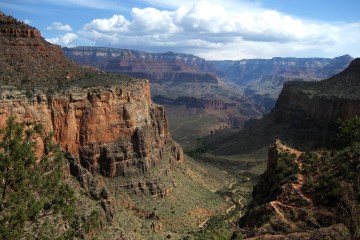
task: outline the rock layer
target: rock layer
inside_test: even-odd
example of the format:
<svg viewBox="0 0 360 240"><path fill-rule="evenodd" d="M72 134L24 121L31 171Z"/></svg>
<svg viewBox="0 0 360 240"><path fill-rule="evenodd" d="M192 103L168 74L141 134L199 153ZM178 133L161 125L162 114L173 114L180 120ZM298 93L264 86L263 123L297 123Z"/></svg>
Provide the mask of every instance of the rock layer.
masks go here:
<svg viewBox="0 0 360 240"><path fill-rule="evenodd" d="M319 142L323 142L331 137L334 132L333 129L339 119L347 119L359 116L360 112L359 103L360 105L360 59L355 59L349 66L349 67L339 74L326 80L318 82L291 82L285 83L276 105L271 114L278 123L287 123L292 125L295 133L302 136L305 140L310 138Z"/></svg>
<svg viewBox="0 0 360 240"><path fill-rule="evenodd" d="M38 122L43 124L48 132L53 132L55 140L67 151L78 157L83 165L94 173L99 172L106 176L138 176L147 172L160 161L170 162L170 167L176 163L182 160L182 151L177 144L172 141L168 131L168 125L164 108L151 102L149 82L143 81L136 84L122 84L118 86L91 88L86 89L74 88L68 89L51 96L38 92L31 98L18 91L2 91L1 96L0 125L4 126L6 119L11 115L16 116L18 121L33 122Z"/></svg>
<svg viewBox="0 0 360 240"><path fill-rule="evenodd" d="M0 12L0 50L2 54L0 58L0 127L4 126L8 116L15 116L17 121L42 124L47 132L53 132L54 139L65 150L77 158L82 165L93 173L100 173L108 177L122 176L129 177L142 176L161 163L163 169L172 168L175 163L182 160L182 149L169 137L168 124L164 108L152 102L150 96L150 85L148 80L131 80L127 77L107 75L81 67L65 58L59 46L53 45L44 40L38 30ZM40 141L37 146L42 149Z"/></svg>

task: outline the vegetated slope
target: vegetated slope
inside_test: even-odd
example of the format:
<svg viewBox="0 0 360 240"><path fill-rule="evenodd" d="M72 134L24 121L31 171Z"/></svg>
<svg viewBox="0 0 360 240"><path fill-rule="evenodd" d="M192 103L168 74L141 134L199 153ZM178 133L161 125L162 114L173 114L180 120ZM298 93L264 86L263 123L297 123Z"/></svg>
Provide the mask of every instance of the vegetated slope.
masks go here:
<svg viewBox="0 0 360 240"><path fill-rule="evenodd" d="M214 64L216 72L223 78L227 80L235 83L245 89L246 95L252 97L263 107L266 112L270 111L273 107L284 83L290 81L294 81L298 80L305 81L317 81L328 78L344 70L353 59L353 58L348 55L337 57L332 59L328 58L278 58L280 57L269 59L247 59L236 61L210 61Z"/></svg>
<svg viewBox="0 0 360 240"><path fill-rule="evenodd" d="M97 68L104 71L118 74L122 74L149 79L151 83L151 90L154 102L164 105L169 115L170 123L170 130L173 134L175 139L186 146L191 146L195 138L201 136L209 134L217 129L232 127L241 127L248 119L260 117L262 113L258 108L253 100L246 97L235 87L228 84L220 79L214 71L213 65L198 57L191 55L170 52L164 53L152 53L130 50L92 47L77 47L75 48L63 48L64 52L67 57L80 64Z"/></svg>
<svg viewBox="0 0 360 240"><path fill-rule="evenodd" d="M38 30L17 20L0 12L0 49L1 53L0 60L0 72L1 82L13 84L26 84L51 86L51 84L57 84L66 80L78 78L84 76L84 69L78 66L65 58L60 48L45 41Z"/></svg>
<svg viewBox="0 0 360 240"><path fill-rule="evenodd" d="M358 169L360 152L358 147L351 146L341 149L311 151L304 153L288 147L277 141L269 150L267 170L261 175L260 180L254 188L252 203L248 212L240 221L240 226L244 235L253 239L312 239L316 238L327 239L358 239L360 235L359 226L360 202L358 196L360 188L359 182L360 178L360 173Z"/></svg>
<svg viewBox="0 0 360 240"><path fill-rule="evenodd" d="M68 61L63 55L59 47L46 42L40 35L39 31L8 16L1 14L0 37L5 54L0 57L2 79L0 91L0 128L4 128L7 117L16 116L16 121L28 124L42 124L46 133L53 132L53 139L64 151L68 163L63 171L68 176L64 181L74 190L76 212L85 223L80 222L75 229L77 237L86 238L96 237L100 239L146 239L150 236L156 239L163 238L168 235L178 238L189 235L188 231L199 231L198 225L209 217L225 210L228 204L222 197L214 193L232 178L215 169L211 171L196 163L184 160L181 147L172 140L168 130L167 117L163 107L151 102L149 81L123 76L117 76L83 68ZM48 151L43 140L39 138L31 139L39 152ZM182 198L185 191L188 198Z"/></svg>

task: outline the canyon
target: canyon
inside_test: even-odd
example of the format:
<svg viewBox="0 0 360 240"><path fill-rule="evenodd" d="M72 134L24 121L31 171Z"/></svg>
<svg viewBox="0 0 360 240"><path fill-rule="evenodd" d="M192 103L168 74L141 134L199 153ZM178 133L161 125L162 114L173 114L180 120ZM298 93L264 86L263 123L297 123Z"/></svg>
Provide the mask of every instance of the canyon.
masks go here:
<svg viewBox="0 0 360 240"><path fill-rule="evenodd" d="M297 80L306 81L317 81L324 79L340 72L354 59L348 55L335 58L284 58L262 59L247 59L236 61L208 61L192 55L171 52L161 53L151 53L133 50L93 47L76 47L74 48L63 48L65 56L81 65L116 74L125 74L130 76L149 79L151 83L151 90L153 101L163 105L168 113L170 121L170 131L175 139L185 148L191 148L197 138L225 128L242 128L246 123L259 118L270 111L274 106L284 83Z"/></svg>
<svg viewBox="0 0 360 240"><path fill-rule="evenodd" d="M45 41L38 30L9 16L0 13L0 65L0 128L5 127L7 119L12 116L26 125L41 124L61 150L66 161L63 180L75 194L75 212L84 223L92 221L92 225L82 228L76 236L82 239L276 239L347 238L357 235L356 229L359 213L359 161L360 151L356 145L340 149L334 141L339 131L339 120L346 121L359 115L360 87L360 59L354 60L348 55L332 59L308 59L278 58L267 60L250 60L209 62L195 56L170 52L158 54L129 50L91 47L61 48ZM34 138L34 143L38 152L47 152L43 138ZM173 140L173 135L186 147L192 148L184 154L179 144ZM283 86L275 105L274 100ZM65 57L84 65L77 65Z"/></svg>
<svg viewBox="0 0 360 240"><path fill-rule="evenodd" d="M18 77L8 81L5 77L1 93L1 102L0 123L3 127L8 117L16 116L18 121L41 123L47 132L53 132L55 140L68 152L79 158L82 165L86 165L91 172L102 173L106 176L129 175L147 172L157 161L173 162L182 160L182 150L177 144L173 142L169 134L166 116L164 108L151 102L149 81L143 80L131 80L119 77L113 79L112 85L89 87L91 79L85 77L94 74L98 79L102 73L94 73L74 64L65 58L59 47L46 42L41 36L38 30L26 26L10 17L1 15L1 46L10 54L4 54L0 62L8 65L12 61L21 62L9 70L5 67L1 70L9 76L16 73ZM29 62L37 66L33 68L23 67ZM79 82L85 83L78 87ZM52 79L51 74L57 76ZM19 69L28 69L20 72ZM60 89L65 84L69 85ZM112 77L102 76L109 79Z"/></svg>
<svg viewBox="0 0 360 240"><path fill-rule="evenodd" d="M168 113L170 121L170 131L175 139L185 147L193 145L194 141L197 137L206 135L213 131L225 128L234 127L242 127L249 119L261 117L262 113L258 108L253 100L248 98L234 85L229 84L225 82L219 77L215 71L214 66L203 59L192 55L171 52L161 53L150 53L132 50L94 47L76 47L74 48L63 48L65 56L77 63L81 65L115 74L123 74L135 77L149 79L151 83L151 94L154 101L163 105ZM185 134L190 131L193 135Z"/></svg>
<svg viewBox="0 0 360 240"><path fill-rule="evenodd" d="M359 107L360 102L359 91L360 68L359 59L354 59L344 71L327 79L316 82L293 81L285 83L275 107L268 115L242 130L221 132L203 139L203 143L210 150L198 156L211 162L215 159L225 162L232 162L226 159L238 158L250 179L256 178L254 187L251 191L251 198L248 211L238 221L240 229L236 235L241 236L245 239L312 239L317 237L339 239L357 239L359 234L357 230L358 220L354 220L352 216L358 215L360 203L354 192L358 191L358 185L359 173L356 166L359 162L359 156L358 139L350 145L345 145L338 137L345 135L350 138L351 134L345 126L359 115ZM265 170L258 179L253 173L258 167ZM254 155L259 159L266 158L266 164L252 160ZM350 131L357 131L353 125Z"/></svg>
<svg viewBox="0 0 360 240"><path fill-rule="evenodd" d="M91 228L77 233L79 238L108 238L108 234L122 238L141 239L149 235L159 238L166 234L182 237L187 235L189 229L198 231L198 223L222 211L227 205L226 201L214 193L230 179L215 169L213 173L204 174L203 166L184 156L182 148L171 138L165 108L151 101L150 84L148 80L121 75L113 75L79 66L65 58L60 47L46 42L38 30L0 12L0 46L2 54L0 58L1 73L0 90L0 128L4 128L9 117L15 117L16 121L31 125L41 124L45 131L62 150L67 161L64 171L64 182L68 184L76 196L75 208L76 214L86 222L93 216L97 216ZM46 150L43 138L37 137L33 140L40 157ZM190 195L186 200L182 198L184 190ZM187 215L197 211L201 213Z"/></svg>

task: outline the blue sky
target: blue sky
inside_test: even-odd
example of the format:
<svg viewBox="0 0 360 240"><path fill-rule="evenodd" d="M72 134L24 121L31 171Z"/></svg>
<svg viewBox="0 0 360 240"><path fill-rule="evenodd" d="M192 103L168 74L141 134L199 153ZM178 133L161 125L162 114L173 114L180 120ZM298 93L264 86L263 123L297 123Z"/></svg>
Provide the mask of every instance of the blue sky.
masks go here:
<svg viewBox="0 0 360 240"><path fill-rule="evenodd" d="M208 59L229 59L287 57L332 57L349 54L355 57L360 56L360 18L358 14L360 10L360 1L356 0L249 0L204 0L194 1L184 0L175 2L167 0L137 0L133 1L103 0L10 0L0 2L0 9L6 14L11 15L34 26L40 30L44 38L53 43L63 46L74 46L85 45L134 49L152 52L162 52L169 51L189 53Z"/></svg>

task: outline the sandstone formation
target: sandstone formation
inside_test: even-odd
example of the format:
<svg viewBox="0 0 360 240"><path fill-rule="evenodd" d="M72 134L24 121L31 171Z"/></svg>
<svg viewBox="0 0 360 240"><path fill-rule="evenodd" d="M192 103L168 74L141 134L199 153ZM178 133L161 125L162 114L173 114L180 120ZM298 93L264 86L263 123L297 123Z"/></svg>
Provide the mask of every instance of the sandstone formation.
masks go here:
<svg viewBox="0 0 360 240"><path fill-rule="evenodd" d="M147 172L160 161L170 161L170 166L182 159L181 150L171 139L169 135L166 114L163 107L152 103L150 98L149 81L145 81L135 84L121 84L107 88L92 88L86 89L74 88L68 89L51 96L47 96L42 92L38 92L31 98L18 91L5 91L1 92L0 126L4 126L6 119L11 115L16 116L18 121L42 123L48 132L53 132L55 140L67 151L78 157L83 165L94 173L99 172L106 176L134 176L141 175Z"/></svg>
<svg viewBox="0 0 360 240"><path fill-rule="evenodd" d="M0 42L2 55L0 59L2 82L0 90L0 127L4 126L8 116L15 116L17 121L43 124L48 133L53 132L54 139L65 150L77 158L83 167L89 170L94 174L99 173L104 176L113 177L117 176L130 177L142 176L150 172L156 166L161 164L163 170L170 169L178 162L182 161L182 149L170 138L166 114L164 108L152 102L150 96L150 85L148 80L132 80L126 77L107 75L80 67L65 58L60 48L45 41L37 30L27 25L1 13L0 18Z"/></svg>

